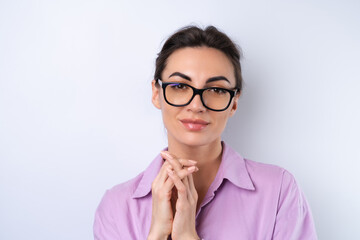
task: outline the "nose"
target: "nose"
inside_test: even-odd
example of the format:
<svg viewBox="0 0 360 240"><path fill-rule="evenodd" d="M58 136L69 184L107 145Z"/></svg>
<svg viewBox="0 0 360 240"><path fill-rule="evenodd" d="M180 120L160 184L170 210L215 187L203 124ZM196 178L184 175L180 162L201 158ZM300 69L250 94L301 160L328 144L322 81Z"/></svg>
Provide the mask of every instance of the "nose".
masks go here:
<svg viewBox="0 0 360 240"><path fill-rule="evenodd" d="M199 94L196 94L190 103L186 106L188 111L199 112L204 112L206 109L203 104L202 102Z"/></svg>

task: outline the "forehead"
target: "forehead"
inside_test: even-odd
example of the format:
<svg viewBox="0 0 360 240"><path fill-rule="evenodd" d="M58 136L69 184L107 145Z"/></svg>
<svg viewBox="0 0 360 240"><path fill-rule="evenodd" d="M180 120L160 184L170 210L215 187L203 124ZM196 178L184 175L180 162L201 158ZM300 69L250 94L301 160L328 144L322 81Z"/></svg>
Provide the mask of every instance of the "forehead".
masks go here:
<svg viewBox="0 0 360 240"><path fill-rule="evenodd" d="M229 58L222 52L214 48L204 47L187 47L176 50L172 53L167 60L166 66L163 72L163 76L166 80L172 72L180 72L187 75L192 78L197 79L205 79L216 76L224 76L230 80L230 81L235 83L234 68Z"/></svg>

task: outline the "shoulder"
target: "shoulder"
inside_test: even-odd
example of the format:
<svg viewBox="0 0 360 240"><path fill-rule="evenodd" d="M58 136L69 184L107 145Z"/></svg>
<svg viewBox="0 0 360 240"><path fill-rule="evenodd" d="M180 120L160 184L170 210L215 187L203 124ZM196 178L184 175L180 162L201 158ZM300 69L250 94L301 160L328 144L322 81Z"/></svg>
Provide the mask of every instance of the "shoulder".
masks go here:
<svg viewBox="0 0 360 240"><path fill-rule="evenodd" d="M135 177L125 182L116 185L107 190L106 191L99 206L107 207L110 203L111 205L115 203L120 206L131 199L144 174L144 172L142 172Z"/></svg>
<svg viewBox="0 0 360 240"><path fill-rule="evenodd" d="M271 164L263 163L251 160L245 158L236 151L229 146L224 143L224 153L223 157L224 163L223 170L225 174L232 182L241 187L244 187L251 190L256 190L257 194L260 191L265 191L266 193L273 194L280 191L283 181L289 182L294 181L293 175L285 169L281 167Z"/></svg>
<svg viewBox="0 0 360 240"><path fill-rule="evenodd" d="M244 159L247 170L250 177L255 187L259 191L263 190L266 191L272 191L273 193L277 192L279 195L282 191L282 189L295 188L299 191L298 186L294 176L287 170L279 166L274 165L270 164L262 163L247 159Z"/></svg>
<svg viewBox="0 0 360 240"><path fill-rule="evenodd" d="M281 179L285 176L287 178L294 178L292 174L288 171L285 169L281 167L276 165L258 162L244 158L245 164L250 176L253 178L261 180L261 179L266 180L277 179Z"/></svg>
<svg viewBox="0 0 360 240"><path fill-rule="evenodd" d="M283 168L275 165L261 163L246 159L244 158L249 175L252 180L255 187L255 192L259 198L263 200L266 199L267 209L271 209L271 211L275 213L274 219L274 226L273 239L317 239L315 227L310 208L305 196L295 178L290 172Z"/></svg>
<svg viewBox="0 0 360 240"><path fill-rule="evenodd" d="M231 163L238 162L243 163L246 170L237 174L242 176L242 180L247 178L246 174L247 174L254 188L249 190L247 195L252 197L251 203L255 203L257 211L264 209L265 213L263 216L267 215L270 216L270 221L274 221L273 239L317 239L315 228L310 208L304 195L300 187L297 183L292 173L285 169L275 165L257 162L252 160L246 159L236 154L231 154L238 160Z"/></svg>
<svg viewBox="0 0 360 240"><path fill-rule="evenodd" d="M147 169L142 172L135 177L125 182L116 185L106 191L101 200L96 210L93 228L95 239L105 239L109 240L122 239L143 239L137 235L140 233L139 229L146 229L148 225L143 225L144 221L151 217L151 184L153 179L157 174L159 168L161 167L162 159L159 154L150 164ZM125 228L128 231L124 231Z"/></svg>
<svg viewBox="0 0 360 240"><path fill-rule="evenodd" d="M142 173L132 179L117 185L107 190L103 196L96 210L93 228L94 234L95 239L123 239L124 234L121 228L130 228L128 219L127 218L129 210L129 204L132 198L133 193L142 177L143 173Z"/></svg>
<svg viewBox="0 0 360 240"><path fill-rule="evenodd" d="M116 185L106 191L99 206L99 209L106 208L111 208L112 213L114 209L117 210L125 208L127 209L130 204L134 204L136 198L141 198L147 196L151 191L151 185L153 180L156 176L161 166L162 162L162 159L159 154L150 164L147 168L135 177L125 182Z"/></svg>
<svg viewBox="0 0 360 240"><path fill-rule="evenodd" d="M283 208L283 211L287 211L292 208L294 208L293 210L300 206L306 205L308 209L305 197L301 189L292 173L285 169L281 167L275 165L256 162L251 160L245 159L246 166L248 170L249 175L252 180L256 190L262 197L267 196L273 198L277 201L278 211ZM300 205L296 205L296 203Z"/></svg>

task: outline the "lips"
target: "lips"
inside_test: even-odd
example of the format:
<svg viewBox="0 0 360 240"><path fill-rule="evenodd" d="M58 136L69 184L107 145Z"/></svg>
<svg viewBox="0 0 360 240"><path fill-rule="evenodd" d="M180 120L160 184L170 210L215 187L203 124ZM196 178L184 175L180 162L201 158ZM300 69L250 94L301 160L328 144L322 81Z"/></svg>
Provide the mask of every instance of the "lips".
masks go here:
<svg viewBox="0 0 360 240"><path fill-rule="evenodd" d="M199 119L182 119L181 122L185 128L191 131L198 131L202 130L208 126L209 124L209 122Z"/></svg>

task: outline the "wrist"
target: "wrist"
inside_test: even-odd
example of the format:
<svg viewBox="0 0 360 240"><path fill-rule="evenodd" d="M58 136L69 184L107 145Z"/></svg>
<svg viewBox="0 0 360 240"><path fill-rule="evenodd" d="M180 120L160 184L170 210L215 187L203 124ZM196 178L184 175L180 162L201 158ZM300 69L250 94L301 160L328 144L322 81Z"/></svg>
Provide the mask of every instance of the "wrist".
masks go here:
<svg viewBox="0 0 360 240"><path fill-rule="evenodd" d="M191 236L193 237L187 236L189 237L182 237L178 239L182 239L186 240L184 239L189 240L203 240L197 235L195 236ZM174 237L173 239L175 239Z"/></svg>
<svg viewBox="0 0 360 240"><path fill-rule="evenodd" d="M167 240L168 239L167 235L166 237L162 237L150 236L150 234L147 238L147 240Z"/></svg>
<svg viewBox="0 0 360 240"><path fill-rule="evenodd" d="M167 233L159 226L155 224L153 224L150 226L150 230L148 235L147 240L167 240L169 235L169 233Z"/></svg>
<svg viewBox="0 0 360 240"><path fill-rule="evenodd" d="M147 240L166 240L168 239L168 235L163 235L159 234L149 233L148 238L147 236Z"/></svg>

